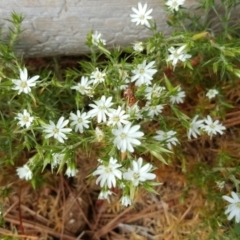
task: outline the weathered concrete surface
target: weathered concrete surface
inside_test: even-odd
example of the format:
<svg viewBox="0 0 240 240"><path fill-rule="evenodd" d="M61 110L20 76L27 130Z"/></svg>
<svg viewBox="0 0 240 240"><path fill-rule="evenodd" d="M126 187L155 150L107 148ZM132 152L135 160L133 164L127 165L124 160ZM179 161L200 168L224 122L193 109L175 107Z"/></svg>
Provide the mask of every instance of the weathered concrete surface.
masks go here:
<svg viewBox="0 0 240 240"><path fill-rule="evenodd" d="M39 56L64 55L75 55L84 53L89 50L85 45L86 37L89 30L96 30L102 33L102 37L107 40L107 46L120 45L126 45L145 38L151 34L149 30L142 26L136 26L130 21L131 7L137 7L138 0L6 0L0 2L0 26L3 30L3 35L5 37L9 23L3 19L10 18L12 11L23 14L25 18L22 24L22 33L20 37L20 41L16 48L17 53L26 56ZM164 0L147 0L148 6L153 9L152 15L157 23L159 30L165 33L169 33L170 29L166 23L166 13L164 10ZM195 4L194 0L187 0L184 6L189 7Z"/></svg>

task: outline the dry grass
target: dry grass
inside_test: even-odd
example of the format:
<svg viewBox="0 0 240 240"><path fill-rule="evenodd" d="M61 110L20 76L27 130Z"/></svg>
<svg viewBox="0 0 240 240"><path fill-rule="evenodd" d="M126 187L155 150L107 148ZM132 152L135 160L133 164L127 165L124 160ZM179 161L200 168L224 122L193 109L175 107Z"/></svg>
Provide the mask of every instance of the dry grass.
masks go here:
<svg viewBox="0 0 240 240"><path fill-rule="evenodd" d="M97 200L97 195L98 189L93 185L86 183L84 176L84 170L81 171L76 182L72 183L67 182L63 176L55 176L51 182L34 192L29 185L16 187L16 192L11 194L5 201L4 219L10 228L16 227L18 234L17 236L26 239L92 239L121 240L128 239L139 240L148 239L152 240L159 239L173 240L188 239L191 234L197 239L207 239L210 230L206 228L199 231L203 226L204 215L203 208L214 209L214 204L207 202L205 196L199 189L191 187L187 189L187 182L185 176L178 169L170 167L162 167L156 173L159 181L163 183L156 189L159 195L151 194L142 191L138 192L135 202L133 207L122 208L118 200L118 192L112 199L110 205L105 201ZM0 233L4 236L8 235L13 235L11 231L0 229ZM83 236L78 238L75 236Z"/></svg>

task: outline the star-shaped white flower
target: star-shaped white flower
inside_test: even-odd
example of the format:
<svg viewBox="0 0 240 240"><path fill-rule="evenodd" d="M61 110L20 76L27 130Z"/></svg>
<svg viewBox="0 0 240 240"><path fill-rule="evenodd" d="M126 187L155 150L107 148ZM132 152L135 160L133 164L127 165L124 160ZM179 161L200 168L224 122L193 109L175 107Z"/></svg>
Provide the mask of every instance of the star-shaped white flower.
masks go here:
<svg viewBox="0 0 240 240"><path fill-rule="evenodd" d="M134 51L137 52L142 52L144 49L143 43L141 42L136 42L133 46Z"/></svg>
<svg viewBox="0 0 240 240"><path fill-rule="evenodd" d="M70 88L73 89L79 92L83 95L86 95L90 97L93 97L93 89L90 85L92 84L92 80L91 82L88 77L86 77L82 76L81 78L81 82L80 82L76 85Z"/></svg>
<svg viewBox="0 0 240 240"><path fill-rule="evenodd" d="M226 181L215 181L215 182L217 186L217 189L218 187L220 191L224 189L222 188L224 188L226 183L224 182Z"/></svg>
<svg viewBox="0 0 240 240"><path fill-rule="evenodd" d="M122 167L121 166L121 164L118 164L118 161L112 157L111 157L108 164L103 164L99 166L98 167L93 173L94 177L95 175L99 175L96 181L96 183L97 185L100 181L100 186L103 187L104 187L106 184L108 188L116 187L116 178L121 179L122 179L122 173L118 168ZM98 161L102 162L101 160Z"/></svg>
<svg viewBox="0 0 240 240"><path fill-rule="evenodd" d="M101 83L105 81L106 73L104 72L99 71L99 70L97 67L96 70L93 72L92 72L90 77L92 81L91 81L93 84L97 84Z"/></svg>
<svg viewBox="0 0 240 240"><path fill-rule="evenodd" d="M18 112L17 117L14 118L19 120L18 124L22 127L26 126L26 128L29 128L32 123L34 119L26 109L25 110L24 108L23 113L19 113Z"/></svg>
<svg viewBox="0 0 240 240"><path fill-rule="evenodd" d="M126 112L130 114L131 118L133 118L137 120L142 119L143 117L142 112L137 103L136 103L131 106L127 106Z"/></svg>
<svg viewBox="0 0 240 240"><path fill-rule="evenodd" d="M31 87L32 87L36 86L37 80L38 78L39 80L39 76L37 75L29 79L28 78L28 73L26 68L22 68L24 69L19 69L20 73L20 79L12 79L12 83L13 82L15 86L11 89L17 90L19 95L20 94L23 92L27 94L31 92Z"/></svg>
<svg viewBox="0 0 240 240"><path fill-rule="evenodd" d="M162 111L164 107L162 104L154 105L149 102L147 102L146 106L144 108L145 111L147 111L147 115L151 118L155 117L153 116L158 116Z"/></svg>
<svg viewBox="0 0 240 240"><path fill-rule="evenodd" d="M204 124L204 120L197 120L198 116L197 114L192 120L189 127L188 132L188 138L190 141L192 135L195 138L197 138L197 135L200 135L200 129L204 126L203 122Z"/></svg>
<svg viewBox="0 0 240 240"><path fill-rule="evenodd" d="M96 46L99 46L99 44L106 45L106 41L103 39L101 37L102 34L97 31L95 31L92 35L92 44Z"/></svg>
<svg viewBox="0 0 240 240"><path fill-rule="evenodd" d="M132 202L130 196L126 195L125 195L121 197L120 201L122 205L126 207L132 204Z"/></svg>
<svg viewBox="0 0 240 240"><path fill-rule="evenodd" d="M189 53L188 55L185 50L186 46L187 45L184 45L178 48L171 47L167 50L171 53L168 57L166 61L168 62L172 62L172 65L175 67L177 65L178 61L184 62L188 59L192 57Z"/></svg>
<svg viewBox="0 0 240 240"><path fill-rule="evenodd" d="M219 92L219 91L215 89L211 89L207 91L209 92L206 93L206 96L210 99L214 98Z"/></svg>
<svg viewBox="0 0 240 240"><path fill-rule="evenodd" d="M78 132L83 133L84 128L87 128L88 130L89 126L88 123L91 122L87 119L90 117L86 112L81 113L78 109L76 113L77 114L71 113L70 114L70 118L68 118L72 121L70 125L71 127L75 127L75 132Z"/></svg>
<svg viewBox="0 0 240 240"><path fill-rule="evenodd" d="M238 195L234 192L231 192L231 194L232 198L228 196L223 196L223 199L230 203L228 204L226 211L225 209L225 214L229 214L228 219L229 220L233 219L235 217L236 224L240 222L240 199Z"/></svg>
<svg viewBox="0 0 240 240"><path fill-rule="evenodd" d="M69 177L75 177L78 172L78 171L75 167L69 166L68 166L66 171L65 174L66 175Z"/></svg>
<svg viewBox="0 0 240 240"><path fill-rule="evenodd" d="M17 175L18 175L20 179L31 180L32 178L32 172L30 168L29 168L27 164L26 164L21 167L17 168Z"/></svg>
<svg viewBox="0 0 240 240"><path fill-rule="evenodd" d="M155 139L159 141L165 142L168 148L169 149L171 150L172 149L172 145L177 145L178 141L178 139L173 135L176 135L176 132L171 130L170 131L166 131L166 132L161 130L157 130L159 131L156 131L157 135L153 137Z"/></svg>
<svg viewBox="0 0 240 240"><path fill-rule="evenodd" d="M112 132L115 137L114 141L114 145L122 152L126 152L127 151L132 152L134 151L133 146L138 145L142 144L141 143L138 139L142 137L144 134L143 132L137 131L140 129L140 125L137 125L131 126L131 123L129 123L124 126L120 126L116 129L113 129Z"/></svg>
<svg viewBox="0 0 240 240"><path fill-rule="evenodd" d="M103 141L104 137L104 134L102 130L98 127L96 127L95 132L96 141L99 142Z"/></svg>
<svg viewBox="0 0 240 240"><path fill-rule="evenodd" d="M208 115L206 119L205 118L204 123L207 124L202 127L202 128L211 138L214 134L215 135L218 133L222 135L224 130L226 130L226 127L224 126L220 123L219 124L219 120L216 120L213 122L212 118Z"/></svg>
<svg viewBox="0 0 240 240"><path fill-rule="evenodd" d="M105 200L109 201L109 196L110 196L114 193L112 191L108 190L102 190L99 194L98 199L107 199Z"/></svg>
<svg viewBox="0 0 240 240"><path fill-rule="evenodd" d="M177 92L172 95L170 95L170 100L171 104L176 104L183 103L184 101L184 99L186 95L184 91L181 91L181 87L178 87Z"/></svg>
<svg viewBox="0 0 240 240"><path fill-rule="evenodd" d="M130 168L123 174L123 178L126 180L131 181L133 184L133 186L137 186L142 182L144 182L148 180L152 180L157 177L156 176L156 175L152 173L148 173L152 170L152 165L148 163L143 166L143 159L139 157L137 161L133 160L132 163L132 168Z"/></svg>
<svg viewBox="0 0 240 240"><path fill-rule="evenodd" d="M47 138L53 137L59 141L59 142L64 143L64 140L68 137L65 135L73 130L70 128L66 128L64 127L68 124L69 120L64 120L64 116L60 117L57 123L58 124L54 124L50 119L50 124L44 125L43 128L44 128L43 131L44 132L48 134L44 137Z"/></svg>
<svg viewBox="0 0 240 240"><path fill-rule="evenodd" d="M163 95L166 89L165 87L159 86L155 84L151 87L152 86L148 86L145 90L145 94L146 92L145 98L148 100L159 98L162 96L160 95Z"/></svg>
<svg viewBox="0 0 240 240"><path fill-rule="evenodd" d="M52 155L53 161L51 163L51 168L53 169L60 165L63 160L65 156L65 154L59 153L53 153Z"/></svg>
<svg viewBox="0 0 240 240"><path fill-rule="evenodd" d="M131 79L131 82L135 82L136 87L137 86L141 86L143 84L150 85L153 78L152 76L157 72L157 70L152 68L151 68L155 63L155 61L153 61L148 64L146 64L146 60L144 60L142 64L138 64L136 69L132 70L133 75L134 74Z"/></svg>
<svg viewBox="0 0 240 240"><path fill-rule="evenodd" d="M174 10L177 11L179 10L179 6L184 4L185 0L168 0L166 3L166 4L169 8L169 11L170 9L173 13Z"/></svg>
<svg viewBox="0 0 240 240"><path fill-rule="evenodd" d="M95 104L89 104L89 106L93 108L93 109L88 112L88 115L92 117L98 116L97 117L97 121L98 123L102 122L106 122L107 120L106 116L110 114L109 113L111 109L110 107L113 105L112 101L112 97L110 97L106 98L106 96L102 96L100 100L95 101L94 100Z"/></svg>
<svg viewBox="0 0 240 240"><path fill-rule="evenodd" d="M149 21L151 18L152 20L152 16L149 15L152 13L152 9L147 10L147 4L145 3L143 7L139 1L138 5L138 9L132 7L132 11L136 14L130 14L131 20L131 22L136 22L136 25L144 25L148 27L149 28L151 27Z"/></svg>
<svg viewBox="0 0 240 240"><path fill-rule="evenodd" d="M129 114L125 114L125 112L119 105L117 111L116 109L112 109L109 113L108 116L109 114L109 119L107 123L107 125L115 126L115 125L119 126L124 125L130 122L127 119L130 117Z"/></svg>

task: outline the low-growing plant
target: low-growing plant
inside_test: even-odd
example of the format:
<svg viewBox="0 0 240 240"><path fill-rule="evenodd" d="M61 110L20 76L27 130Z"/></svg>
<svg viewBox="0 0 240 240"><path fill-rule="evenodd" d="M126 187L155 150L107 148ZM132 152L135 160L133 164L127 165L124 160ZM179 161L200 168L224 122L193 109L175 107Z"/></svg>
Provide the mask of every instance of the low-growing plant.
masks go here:
<svg viewBox="0 0 240 240"><path fill-rule="evenodd" d="M9 32L9 38L0 41L0 59L1 63L0 76L0 99L1 103L0 122L0 152L1 176L7 178L11 168L16 168L16 173L20 179L30 181L34 189L40 184L42 171L52 171L52 175L63 171L67 177L75 177L82 165L76 161L76 152L80 150L88 155L96 151L95 167L89 175L89 180L94 181L101 187L99 198L109 200L117 187L121 192L120 202L123 206L134 205L134 197L139 188L155 193L154 187L160 184L157 180L156 169L165 164L175 164L175 159L180 159L182 168L194 184L209 191L208 196L214 195L218 186L217 202L222 202L221 191L227 183L239 192L238 159L231 156L227 151L227 147L219 150L210 164L201 159L202 153L195 156L197 164L191 172L185 144L197 144L205 141L213 145L219 137L227 132L231 123L224 124L227 112L234 107L234 102L230 100L228 93L237 86L240 76L240 46L238 26L231 25L231 10L238 6L238 1L231 0L219 2L225 13L221 15L213 1L203 0L200 7L205 13L206 19L184 8L184 0L168 0L165 5L170 25L174 31L169 37L157 30L157 26L151 15L153 10L146 4L140 3L129 12L132 24L142 25L152 31L152 36L145 40L136 42L131 46L108 49L101 33L92 31L88 34L86 43L90 50L89 59L80 61L78 68L67 69L61 79L53 72L46 70L31 73L25 66L23 59L14 53L14 45L20 32L20 27L23 17L15 13L11 14L13 26ZM232 190L232 198L223 195L224 200L229 202L226 212L229 220L235 217L236 222L240 223L240 197ZM218 17L218 33L214 28L213 24L208 18L212 12ZM2 189L9 189L12 183L8 181Z"/></svg>

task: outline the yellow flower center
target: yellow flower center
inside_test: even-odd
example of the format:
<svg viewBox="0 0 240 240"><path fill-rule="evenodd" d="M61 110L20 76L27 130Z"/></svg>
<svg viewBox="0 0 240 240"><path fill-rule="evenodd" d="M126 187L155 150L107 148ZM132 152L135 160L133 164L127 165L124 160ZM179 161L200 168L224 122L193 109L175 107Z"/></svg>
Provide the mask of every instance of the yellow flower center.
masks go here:
<svg viewBox="0 0 240 240"><path fill-rule="evenodd" d="M125 139L126 138L126 134L125 133L121 133L120 136L121 139Z"/></svg>
<svg viewBox="0 0 240 240"><path fill-rule="evenodd" d="M105 110L107 108L104 106L99 106L100 111L101 110Z"/></svg>
<svg viewBox="0 0 240 240"><path fill-rule="evenodd" d="M27 86L27 82L26 81L22 81L21 83L21 87L24 88L28 87Z"/></svg>
<svg viewBox="0 0 240 240"><path fill-rule="evenodd" d="M108 173L111 173L112 171L113 170L109 167L105 167L105 171Z"/></svg>
<svg viewBox="0 0 240 240"><path fill-rule="evenodd" d="M84 91L85 89L86 88L82 86L78 86L79 91Z"/></svg>
<svg viewBox="0 0 240 240"><path fill-rule="evenodd" d="M215 125L213 124L211 124L210 127L211 129L215 129Z"/></svg>
<svg viewBox="0 0 240 240"><path fill-rule="evenodd" d="M102 74L100 73L98 73L96 78L99 79L103 78L102 77Z"/></svg>
<svg viewBox="0 0 240 240"><path fill-rule="evenodd" d="M178 4L175 0L172 5L173 7L177 7L178 5Z"/></svg>
<svg viewBox="0 0 240 240"><path fill-rule="evenodd" d="M140 15L139 19L142 20L146 19L144 18L146 17L142 14L143 15Z"/></svg>
<svg viewBox="0 0 240 240"><path fill-rule="evenodd" d="M181 55L176 52L173 54L174 58L180 58L178 57Z"/></svg>
<svg viewBox="0 0 240 240"><path fill-rule="evenodd" d="M240 202L236 202L238 203L235 203L235 206L239 208L240 208Z"/></svg>
<svg viewBox="0 0 240 240"><path fill-rule="evenodd" d="M133 176L134 179L138 179L140 177L139 173L134 173Z"/></svg>
<svg viewBox="0 0 240 240"><path fill-rule="evenodd" d="M28 121L29 123L29 117L25 116L23 117L23 121L27 123Z"/></svg>
<svg viewBox="0 0 240 240"><path fill-rule="evenodd" d="M139 71L140 74L144 74L145 71L144 68L140 68Z"/></svg>
<svg viewBox="0 0 240 240"><path fill-rule="evenodd" d="M114 116L113 119L115 122L119 122L120 119L119 116Z"/></svg>
<svg viewBox="0 0 240 240"><path fill-rule="evenodd" d="M59 133L59 129L58 128L54 128L53 131L55 134L58 133Z"/></svg>

